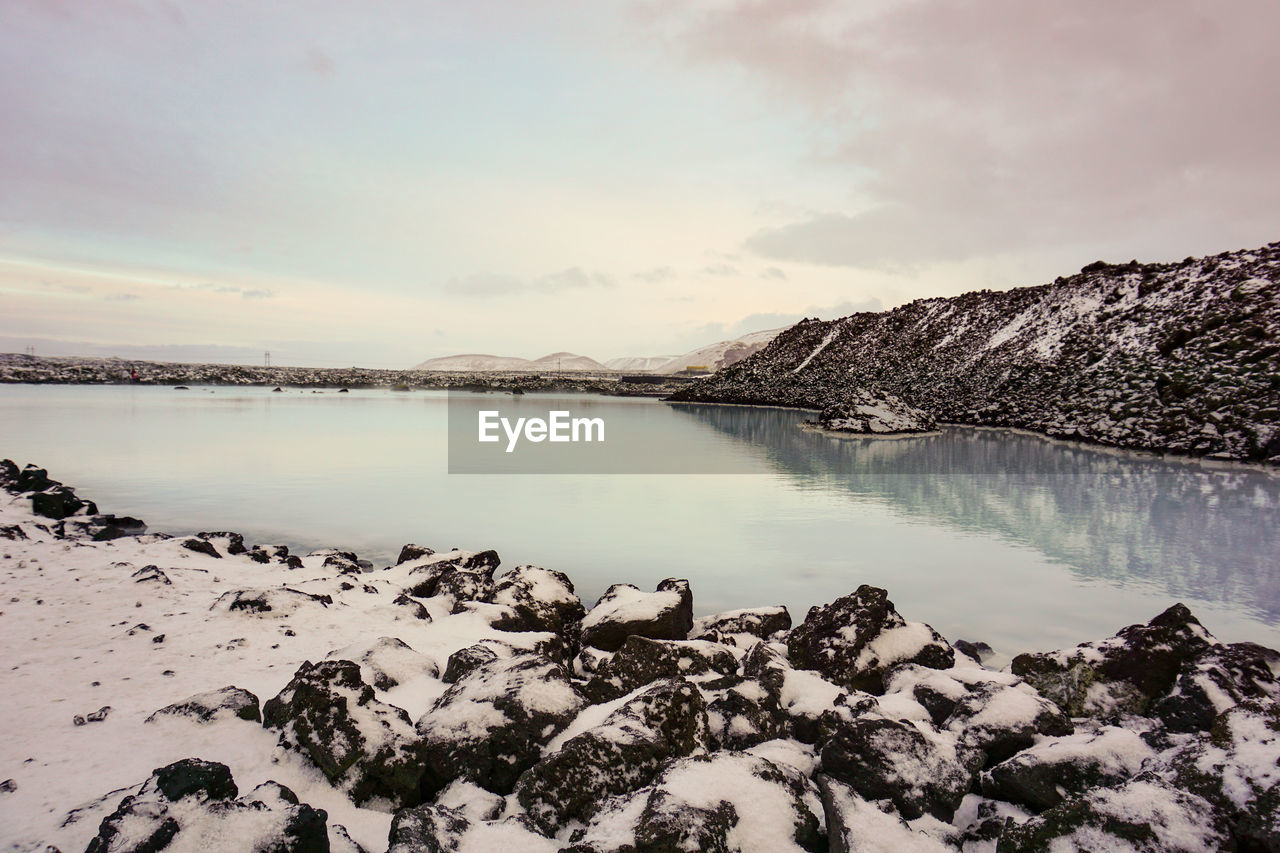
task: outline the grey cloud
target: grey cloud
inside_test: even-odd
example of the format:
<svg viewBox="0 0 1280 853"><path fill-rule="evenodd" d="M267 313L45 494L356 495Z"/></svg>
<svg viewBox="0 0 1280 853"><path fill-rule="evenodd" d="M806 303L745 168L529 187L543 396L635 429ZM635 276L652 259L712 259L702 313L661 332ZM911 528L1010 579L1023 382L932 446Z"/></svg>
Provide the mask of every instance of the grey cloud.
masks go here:
<svg viewBox="0 0 1280 853"><path fill-rule="evenodd" d="M138 300L141 298L138 294L129 292L121 292L109 294L103 298L109 301L131 301Z"/></svg>
<svg viewBox="0 0 1280 853"><path fill-rule="evenodd" d="M858 7L829 0L735 0L710 12L689 0L671 0L658 15L661 29L690 63L736 65L789 105L800 104L815 124L815 165L831 169L866 203L853 210L827 210L753 234L744 246L765 257L850 266L888 267L1063 246L1124 247L1168 257L1267 242L1280 230L1280 160L1274 156L1274 140L1280 137L1280 112L1268 106L1280 72L1272 34L1280 29L1280 4L1264 0L1210 6L1191 0L1152 4L1089 0L1068 4L1027 3L1023 0L923 0Z"/></svg>
<svg viewBox="0 0 1280 853"><path fill-rule="evenodd" d="M246 299L268 299L274 297L274 291L267 289L248 289L240 291L240 295Z"/></svg>
<svg viewBox="0 0 1280 853"><path fill-rule="evenodd" d="M787 280L787 276L785 272L776 266L768 266L760 274L760 278L775 280Z"/></svg>
<svg viewBox="0 0 1280 853"><path fill-rule="evenodd" d="M707 266L703 268L703 272L710 275L719 276L736 276L740 274L737 268L730 264L721 263Z"/></svg>

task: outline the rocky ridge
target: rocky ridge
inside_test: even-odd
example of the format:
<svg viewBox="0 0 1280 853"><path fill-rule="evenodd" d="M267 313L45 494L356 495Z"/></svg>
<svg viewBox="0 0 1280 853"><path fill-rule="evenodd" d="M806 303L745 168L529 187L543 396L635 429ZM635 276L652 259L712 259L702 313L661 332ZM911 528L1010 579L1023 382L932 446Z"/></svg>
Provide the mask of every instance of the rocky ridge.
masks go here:
<svg viewBox="0 0 1280 853"><path fill-rule="evenodd" d="M1080 272L1045 285L919 300L883 313L861 313L831 321L805 320L782 333L760 352L676 392L674 400L776 405L827 410L832 418L865 402L857 398L896 399L941 422L1028 429L1047 435L1129 448L1252 462L1280 463L1280 242L1259 248L1170 263L1088 264Z"/></svg>
<svg viewBox="0 0 1280 853"><path fill-rule="evenodd" d="M140 531L95 539L119 519L104 520L90 502L58 519L37 496L61 487L39 469L0 462L0 547L9 595L0 625L33 641L0 677L18 738L0 751L1 842L16 850L158 851L191 849L301 851L527 850L602 853L896 849L986 851L1101 849L1171 851L1280 850L1280 653L1250 643L1221 643L1182 605L1074 649L1020 654L1003 670L983 665L981 644L949 640L898 612L886 590L864 585L794 621L784 607L766 607L693 618L693 590L675 577L649 591L617 584L588 610L560 572L526 565L504 572L497 553L405 545L397 565L380 568L336 548L298 556L221 530L178 539ZM71 719L92 698L99 711ZM42 653L58 677L32 663Z"/></svg>

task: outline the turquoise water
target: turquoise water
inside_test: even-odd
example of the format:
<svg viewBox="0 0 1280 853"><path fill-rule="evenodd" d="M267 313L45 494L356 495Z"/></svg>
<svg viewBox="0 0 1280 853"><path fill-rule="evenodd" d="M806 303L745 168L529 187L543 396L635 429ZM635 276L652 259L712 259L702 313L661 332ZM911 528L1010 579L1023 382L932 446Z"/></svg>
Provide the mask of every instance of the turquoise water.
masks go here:
<svg viewBox="0 0 1280 853"><path fill-rule="evenodd" d="M802 430L803 413L764 408L670 405L653 400L546 396L548 407L589 406L610 425L642 423L673 448L697 447L698 470L721 468L750 474L474 475L448 474L446 395L432 392L271 393L269 389L60 386L0 386L0 456L38 463L110 512L139 516L156 531L239 530L253 541L350 548L377 562L390 562L403 542L499 551L506 565L534 563L568 572L588 603L613 581L649 586L670 575L690 578L698 612L783 602L799 621L806 609L868 583L884 586L906 617L928 621L949 637L985 640L1004 653L1068 645L1105 635L1182 600L1222 639L1280 644L1280 477L1253 468L1209 466L1058 443L1016 433L958 428L906 439L842 439Z"/></svg>

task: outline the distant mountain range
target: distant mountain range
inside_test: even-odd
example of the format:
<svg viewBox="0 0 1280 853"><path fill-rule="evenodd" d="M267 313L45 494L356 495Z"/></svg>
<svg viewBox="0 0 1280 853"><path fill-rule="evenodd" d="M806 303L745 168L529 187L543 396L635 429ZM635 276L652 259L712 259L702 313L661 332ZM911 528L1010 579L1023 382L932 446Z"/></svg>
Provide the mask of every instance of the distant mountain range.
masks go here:
<svg viewBox="0 0 1280 853"><path fill-rule="evenodd" d="M556 352L535 360L486 354L462 354L429 359L415 366L414 370L466 371L478 372L499 371L519 371L606 372L611 371L644 372L667 375L690 369L716 371L733 364L760 350L784 330L773 329L713 343L677 356L650 356L614 358L602 363L588 357L568 352Z"/></svg>
<svg viewBox="0 0 1280 853"><path fill-rule="evenodd" d="M790 327L757 353L679 391L674 399L820 408L837 407L860 389L892 394L941 421L1018 428L1123 447L1280 464L1280 242L1260 248L1171 263L1091 263L1076 274L1039 286L918 300L886 312L856 314L832 321L806 320Z"/></svg>

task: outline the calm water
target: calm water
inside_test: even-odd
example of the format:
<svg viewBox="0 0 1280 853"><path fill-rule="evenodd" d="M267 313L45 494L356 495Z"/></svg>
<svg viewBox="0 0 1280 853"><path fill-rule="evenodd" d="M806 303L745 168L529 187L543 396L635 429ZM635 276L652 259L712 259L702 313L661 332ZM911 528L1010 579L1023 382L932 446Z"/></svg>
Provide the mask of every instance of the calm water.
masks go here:
<svg viewBox="0 0 1280 853"><path fill-rule="evenodd" d="M528 561L568 572L589 604L610 582L627 581L647 587L672 574L692 580L698 612L784 602L799 620L808 606L834 598L865 582L884 586L907 618L924 619L948 636L986 640L1006 654L1099 638L1182 600L1222 639L1280 643L1280 477L1254 469L1211 467L1060 444L1011 433L962 429L911 439L839 439L801 430L802 413L728 406L670 406L656 401L563 397L561 409L590 405L612 423L642 421L674 442L727 461L746 475L448 475L445 394L378 391L272 394L266 389L0 386L0 456L37 463L98 502L102 511L136 515L161 532L237 529L253 540L306 548L338 544L385 563L409 540L437 547L496 548L509 566Z"/></svg>

